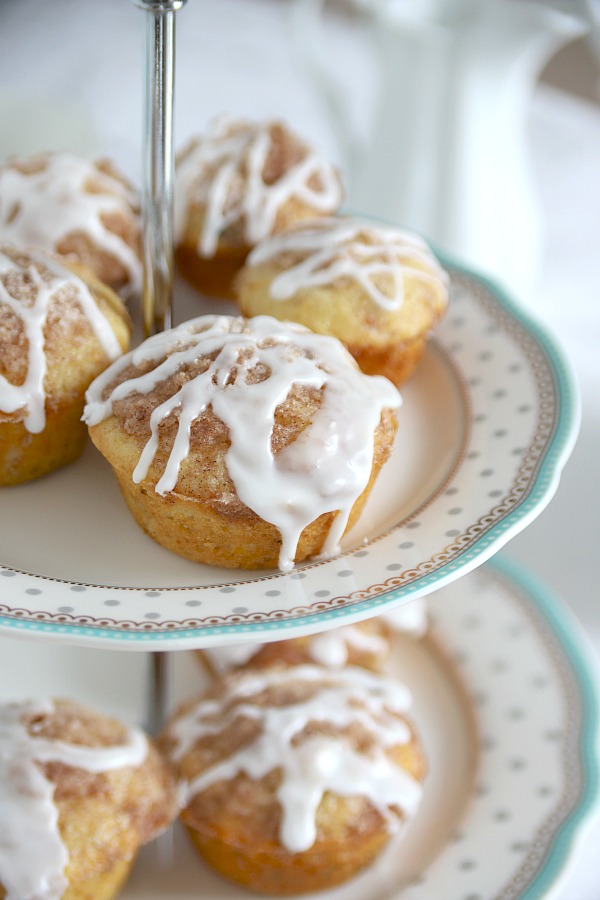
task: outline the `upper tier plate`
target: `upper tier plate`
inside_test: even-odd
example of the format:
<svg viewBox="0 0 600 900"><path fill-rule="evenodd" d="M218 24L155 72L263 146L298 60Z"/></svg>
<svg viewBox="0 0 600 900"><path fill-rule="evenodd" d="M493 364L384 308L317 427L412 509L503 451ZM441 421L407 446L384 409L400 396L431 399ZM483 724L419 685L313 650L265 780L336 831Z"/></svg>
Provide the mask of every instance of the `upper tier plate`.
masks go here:
<svg viewBox="0 0 600 900"><path fill-rule="evenodd" d="M451 304L415 375L404 388L396 445L360 520L344 541L341 555L300 565L291 573L232 571L188 562L159 547L138 528L122 501L110 468L90 444L81 461L34 483L0 490L0 631L50 637L82 644L139 649L180 649L217 643L290 637L365 618L439 588L481 564L536 517L553 495L576 434L580 407L570 369L552 338L493 283L444 259L451 276Z"/></svg>

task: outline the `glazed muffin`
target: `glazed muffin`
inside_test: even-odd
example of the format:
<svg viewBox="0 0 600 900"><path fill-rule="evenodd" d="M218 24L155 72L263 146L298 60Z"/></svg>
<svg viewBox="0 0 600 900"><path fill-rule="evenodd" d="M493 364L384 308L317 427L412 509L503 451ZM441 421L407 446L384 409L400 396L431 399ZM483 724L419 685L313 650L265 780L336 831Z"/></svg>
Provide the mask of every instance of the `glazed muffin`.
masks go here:
<svg viewBox="0 0 600 900"><path fill-rule="evenodd" d="M3 834L0 843L0 898L61 898L65 900L108 900L116 895L129 873L139 848L167 828L178 812L176 784L171 768L142 732L69 700L13 702L0 706L0 796L3 815Z"/></svg>
<svg viewBox="0 0 600 900"><path fill-rule="evenodd" d="M233 299L232 281L250 249L259 241L301 219L335 213L343 201L339 175L333 166L281 121L252 122L222 118L212 124L204 135L192 138L177 156L175 184L175 228L176 260L183 276L201 292L214 297Z"/></svg>
<svg viewBox="0 0 600 900"><path fill-rule="evenodd" d="M346 665L359 666L380 672L389 654L390 644L384 625L373 619L364 622L306 636L267 643L247 643L223 646L195 651L209 673L216 676L244 667L260 668L275 665L298 665L315 663L333 668Z"/></svg>
<svg viewBox="0 0 600 900"><path fill-rule="evenodd" d="M300 326L261 316L250 320L225 316L204 316L153 337L117 361L89 387L84 415L93 442L112 465L128 506L138 523L156 542L189 559L220 566L251 569L276 567L287 572L296 562L319 553L330 555L337 551L341 537L356 520L393 443L400 395L386 379L365 376L337 340L313 334Z"/></svg>
<svg viewBox="0 0 600 900"><path fill-rule="evenodd" d="M20 251L11 246L0 244L0 485L10 485L28 481L74 461L81 454L87 440L87 430L81 420L86 389L92 380L129 346L130 320L122 302L113 292L88 272L73 264L60 262L46 254Z"/></svg>
<svg viewBox="0 0 600 900"><path fill-rule="evenodd" d="M422 354L431 331L445 311L448 303L448 277L424 242L417 236L348 218L325 218L298 224L258 245L250 255L236 282L237 300L244 315L268 314L283 320L300 322L318 333L333 335L342 341L366 373L383 375L399 386L412 374Z"/></svg>
<svg viewBox="0 0 600 900"><path fill-rule="evenodd" d="M417 599L394 610L361 622L310 635L266 643L244 643L221 646L194 651L209 674L218 677L231 671L246 667L259 668L272 665L286 665L317 664L333 668L349 665L363 667L376 672L383 670L390 654L394 635L402 633L418 639L423 636L427 628L427 614L424 600Z"/></svg>
<svg viewBox="0 0 600 900"><path fill-rule="evenodd" d="M285 895L328 889L345 881L374 860L391 835L418 810L426 765L419 739L407 716L411 698L404 685L358 668L347 668L334 672L316 665L242 670L216 683L210 692L176 712L160 741L180 773L187 801L181 817L203 859L223 875L257 892Z"/></svg>
<svg viewBox="0 0 600 900"><path fill-rule="evenodd" d="M106 160L94 162L70 153L58 151L38 154L29 158L12 157L0 167L0 242L9 242L21 247L40 249L83 264L100 280L124 297L140 293L142 276L141 249L141 222L137 194L112 163Z"/></svg>

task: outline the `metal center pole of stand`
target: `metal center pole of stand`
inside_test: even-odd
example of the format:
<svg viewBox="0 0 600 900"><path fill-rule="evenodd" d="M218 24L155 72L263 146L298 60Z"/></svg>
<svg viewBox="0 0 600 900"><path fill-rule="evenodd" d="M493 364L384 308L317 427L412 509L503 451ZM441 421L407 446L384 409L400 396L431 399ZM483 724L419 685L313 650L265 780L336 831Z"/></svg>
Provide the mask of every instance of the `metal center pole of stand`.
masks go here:
<svg viewBox="0 0 600 900"><path fill-rule="evenodd" d="M145 10L144 70L143 183L142 211L144 278L142 307L145 338L170 327L172 312L173 256L173 191L174 167L173 122L175 40L175 12L185 4L186 0L135 0L136 5Z"/></svg>
<svg viewBox="0 0 600 900"><path fill-rule="evenodd" d="M173 191L174 169L173 118L175 52L175 13L185 5L186 0L134 0L135 4L145 11L144 53L145 57L144 94L142 220L143 236L143 281L142 312L144 336L148 337L170 327L172 318L173 260ZM151 670L149 674L147 704L147 727L152 734L160 729L164 721L168 702L168 681L169 653L153 651L150 655Z"/></svg>

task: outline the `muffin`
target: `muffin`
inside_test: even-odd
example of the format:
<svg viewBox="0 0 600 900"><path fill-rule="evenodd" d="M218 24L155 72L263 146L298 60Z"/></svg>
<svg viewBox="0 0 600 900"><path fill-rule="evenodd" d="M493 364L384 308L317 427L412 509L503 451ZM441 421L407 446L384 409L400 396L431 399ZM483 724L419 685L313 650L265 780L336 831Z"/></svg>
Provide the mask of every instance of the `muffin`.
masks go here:
<svg viewBox="0 0 600 900"><path fill-rule="evenodd" d="M181 273L199 291L213 297L233 299L232 283L249 250L261 239L279 231L298 220L336 212L342 201L342 186L336 169L281 121L252 122L222 118L212 124L204 135L192 138L177 156L175 182L175 256Z"/></svg>
<svg viewBox="0 0 600 900"><path fill-rule="evenodd" d="M127 877L139 847L164 830L177 815L176 783L170 767L140 730L127 728L116 720L67 700L11 702L0 706L0 797L3 815L2 840L0 844L0 898L60 898L67 900L107 900L115 896Z"/></svg>
<svg viewBox="0 0 600 900"><path fill-rule="evenodd" d="M176 712L159 741L182 777L185 803L181 818L203 859L224 876L262 894L287 895L327 889L345 881L373 861L395 831L414 814L419 805L426 766L420 741L407 716L411 697L404 685L352 666L335 672L316 665L243 670L218 681L207 694Z"/></svg>
<svg viewBox="0 0 600 900"><path fill-rule="evenodd" d="M10 485L28 481L75 460L81 454L87 439L87 430L81 420L86 389L92 380L129 346L130 320L122 302L113 292L88 272L72 263L63 263L42 252L25 252L0 243L0 485Z"/></svg>
<svg viewBox="0 0 600 900"><path fill-rule="evenodd" d="M0 167L0 241L13 243L18 246L44 250L81 263L91 270L96 277L124 297L140 293L142 280L140 211L136 193L109 160L93 162L71 153L55 151L36 155L29 158L12 157Z"/></svg>
<svg viewBox="0 0 600 900"><path fill-rule="evenodd" d="M415 235L349 218L322 218L317 220L299 223L264 241L254 248L236 281L237 300L244 315L268 314L280 319L299 322L316 332L335 336L344 343L365 373L383 375L399 386L412 374L422 354L431 331L445 311L448 303L448 277L424 242Z"/></svg>
<svg viewBox="0 0 600 900"><path fill-rule="evenodd" d="M247 643L222 646L195 651L202 663L212 675L219 676L227 672L244 667L260 668L273 665L297 665L314 663L333 668L349 665L360 666L375 671L381 670L390 652L389 632L379 619L371 619L360 623L337 628L311 635L266 643Z"/></svg>
<svg viewBox="0 0 600 900"><path fill-rule="evenodd" d="M362 667L381 673L390 654L394 635L401 633L417 638L422 637L427 628L427 614L424 600L417 599L394 610L360 622L309 635L266 643L257 642L226 645L194 651L205 669L214 677L218 677L230 671L249 666L253 668L274 665L295 665L315 663L333 668L349 665Z"/></svg>
<svg viewBox="0 0 600 900"><path fill-rule="evenodd" d="M204 316L152 337L135 350L119 359L89 387L84 415L93 442L112 465L127 504L140 526L159 544L187 558L212 565L251 569L276 567L288 572L296 562L319 553L327 556L336 553L343 533L354 524L393 445L400 395L387 379L365 376L337 340L313 334L300 326L261 316L250 320L225 316Z"/></svg>

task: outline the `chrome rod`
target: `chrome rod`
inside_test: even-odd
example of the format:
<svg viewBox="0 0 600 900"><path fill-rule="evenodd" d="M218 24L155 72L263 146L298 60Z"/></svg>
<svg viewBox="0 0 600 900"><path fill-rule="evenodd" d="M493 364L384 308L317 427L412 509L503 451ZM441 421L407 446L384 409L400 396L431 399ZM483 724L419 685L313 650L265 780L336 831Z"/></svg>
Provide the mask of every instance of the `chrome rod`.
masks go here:
<svg viewBox="0 0 600 900"><path fill-rule="evenodd" d="M169 692L171 680L172 652L159 651L150 653L150 667L146 701L147 705L145 725L150 735L155 735L164 725L169 710L170 700Z"/></svg>
<svg viewBox="0 0 600 900"><path fill-rule="evenodd" d="M175 12L185 5L186 0L134 0L135 4L146 12L144 48L145 61L144 86L142 217L143 226L143 283L142 312L144 335L149 336L170 327L172 318L173 292L173 195L174 161L173 125L175 50Z"/></svg>
<svg viewBox="0 0 600 900"><path fill-rule="evenodd" d="M144 336L148 337L171 327L173 302L173 195L174 161L173 124L175 52L175 13L185 5L186 0L134 0L135 4L145 11L144 36L144 102L142 212L143 274L142 317ZM155 734L164 723L168 708L171 654L166 652L151 652L150 657L150 670L148 680L146 722L149 732Z"/></svg>

